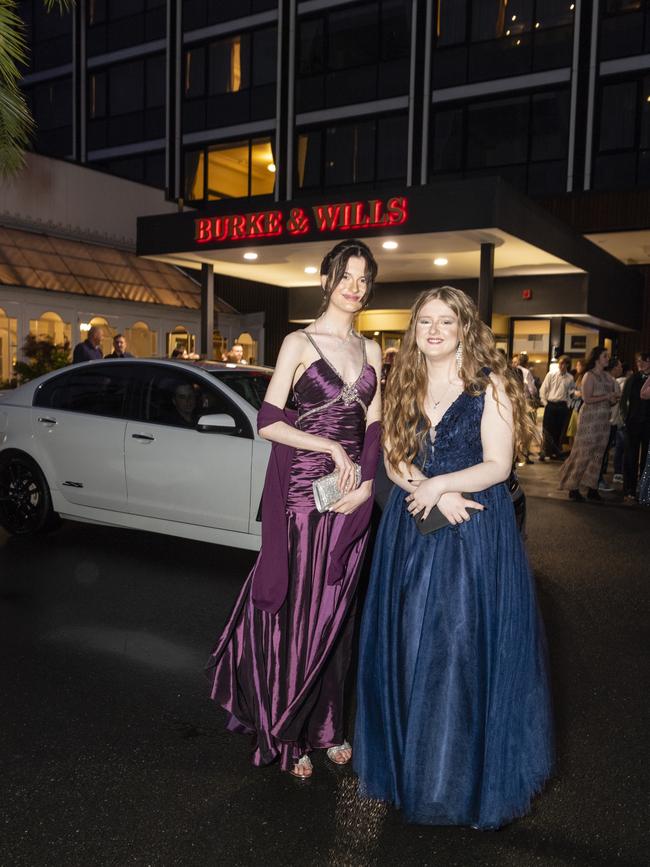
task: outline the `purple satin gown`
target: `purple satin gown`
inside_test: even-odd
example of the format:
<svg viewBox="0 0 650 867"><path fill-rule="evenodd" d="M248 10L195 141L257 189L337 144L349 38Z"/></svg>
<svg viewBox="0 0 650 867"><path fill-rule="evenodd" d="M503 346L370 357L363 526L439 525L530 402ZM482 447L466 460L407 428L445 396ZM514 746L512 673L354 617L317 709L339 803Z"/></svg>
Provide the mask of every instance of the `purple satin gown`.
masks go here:
<svg viewBox="0 0 650 867"><path fill-rule="evenodd" d="M279 757L282 769L289 770L302 754L343 743L343 691L351 654L357 581L367 541L367 531L353 547L341 582L329 586L326 573L329 552L336 543L346 516L315 511L312 481L335 470L333 462L328 454L297 450L292 466L287 503L289 562L289 591L276 615L254 608L251 596L252 572L245 583L209 663L213 699L228 712L228 729L254 735L253 765L267 765ZM375 370L366 361L365 340L362 370L355 384L346 384L305 331L320 355L295 382L294 396L299 416L298 426L302 431L341 442L353 462L360 459L366 425L366 412L377 387Z"/></svg>

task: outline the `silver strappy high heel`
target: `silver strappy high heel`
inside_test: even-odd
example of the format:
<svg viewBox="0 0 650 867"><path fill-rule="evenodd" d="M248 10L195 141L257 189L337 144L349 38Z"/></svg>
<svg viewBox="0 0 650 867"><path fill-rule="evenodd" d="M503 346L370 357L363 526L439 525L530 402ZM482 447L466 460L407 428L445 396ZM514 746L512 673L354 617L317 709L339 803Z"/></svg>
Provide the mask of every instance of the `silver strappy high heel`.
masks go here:
<svg viewBox="0 0 650 867"><path fill-rule="evenodd" d="M343 751L352 750L351 746L345 739L342 744L328 748L326 752L328 759L338 766L346 765L351 759L351 757L343 761L338 761L337 758Z"/></svg>

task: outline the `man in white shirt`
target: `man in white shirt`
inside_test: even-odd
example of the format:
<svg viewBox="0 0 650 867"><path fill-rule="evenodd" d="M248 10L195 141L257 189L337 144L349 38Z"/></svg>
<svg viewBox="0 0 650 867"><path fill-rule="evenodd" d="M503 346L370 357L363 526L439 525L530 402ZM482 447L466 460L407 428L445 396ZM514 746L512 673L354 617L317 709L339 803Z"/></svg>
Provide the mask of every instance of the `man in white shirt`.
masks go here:
<svg viewBox="0 0 650 867"><path fill-rule="evenodd" d="M543 443L539 458L540 462L550 458L563 459L562 446L562 438L568 422L570 411L569 403L575 387L574 379L569 372L570 359L563 355L558 359L558 369L554 372L549 372L546 376L540 390L540 398L545 408L543 419Z"/></svg>

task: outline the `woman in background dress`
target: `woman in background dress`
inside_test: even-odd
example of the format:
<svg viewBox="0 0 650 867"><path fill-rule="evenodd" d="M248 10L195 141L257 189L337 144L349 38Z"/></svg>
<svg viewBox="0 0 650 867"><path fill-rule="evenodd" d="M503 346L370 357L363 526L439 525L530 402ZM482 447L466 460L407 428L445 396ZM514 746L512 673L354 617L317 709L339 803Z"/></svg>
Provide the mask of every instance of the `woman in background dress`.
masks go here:
<svg viewBox="0 0 650 867"><path fill-rule="evenodd" d="M649 450L639 486L639 503L644 506L650 506L650 450ZM650 400L650 377L648 377L641 389L640 396L642 400Z"/></svg>
<svg viewBox="0 0 650 867"><path fill-rule="evenodd" d="M364 795L394 803L411 822L496 828L529 810L531 799L550 775L553 763L553 738L544 635L537 608L534 587L507 484L516 443L524 452L532 432L523 391L472 301L458 289L444 287L423 293L417 300L385 392L384 447L386 468L395 485L379 527L361 631L354 763ZM450 525L426 535L421 534L416 523L436 505Z"/></svg>
<svg viewBox="0 0 650 867"><path fill-rule="evenodd" d="M576 434L570 456L563 465L560 475L560 488L569 491L569 498L578 502L585 501L579 487L587 488L587 498L600 501L598 486L604 453L609 441L611 408L621 398L617 384L607 370L610 358L609 352L602 346L595 346L588 357L585 373L581 385L582 406L580 410Z"/></svg>
<svg viewBox="0 0 650 867"><path fill-rule="evenodd" d="M324 748L331 761L343 765L351 759L351 746L344 738L343 693L351 653L357 581L366 546L379 444L381 348L353 331L353 319L369 299L378 266L365 244L352 240L337 245L325 258L320 269L324 303L314 324L286 336L257 421L260 435L273 443L262 501L262 549L209 662L213 699L228 712L228 729L253 735L253 764L266 765L279 758L282 769L303 780L312 775L311 751ZM317 512L311 483L337 469L342 497L326 513ZM292 391L298 416L284 407ZM361 463L361 484L356 485L354 463Z"/></svg>

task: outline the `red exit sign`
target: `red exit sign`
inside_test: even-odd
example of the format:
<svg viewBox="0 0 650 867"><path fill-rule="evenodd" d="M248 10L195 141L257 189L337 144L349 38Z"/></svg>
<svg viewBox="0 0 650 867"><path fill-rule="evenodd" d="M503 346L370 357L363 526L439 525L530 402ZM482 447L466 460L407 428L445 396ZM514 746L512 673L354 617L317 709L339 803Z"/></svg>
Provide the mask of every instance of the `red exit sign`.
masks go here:
<svg viewBox="0 0 650 867"><path fill-rule="evenodd" d="M325 234L339 232L346 232L372 228L397 226L406 223L408 214L406 197L394 197L385 201L378 199L331 204L320 204L307 209L295 207L286 212L280 209L230 215L198 218L194 220L195 228L194 239L197 244L250 240L287 235L298 236L314 230Z"/></svg>

